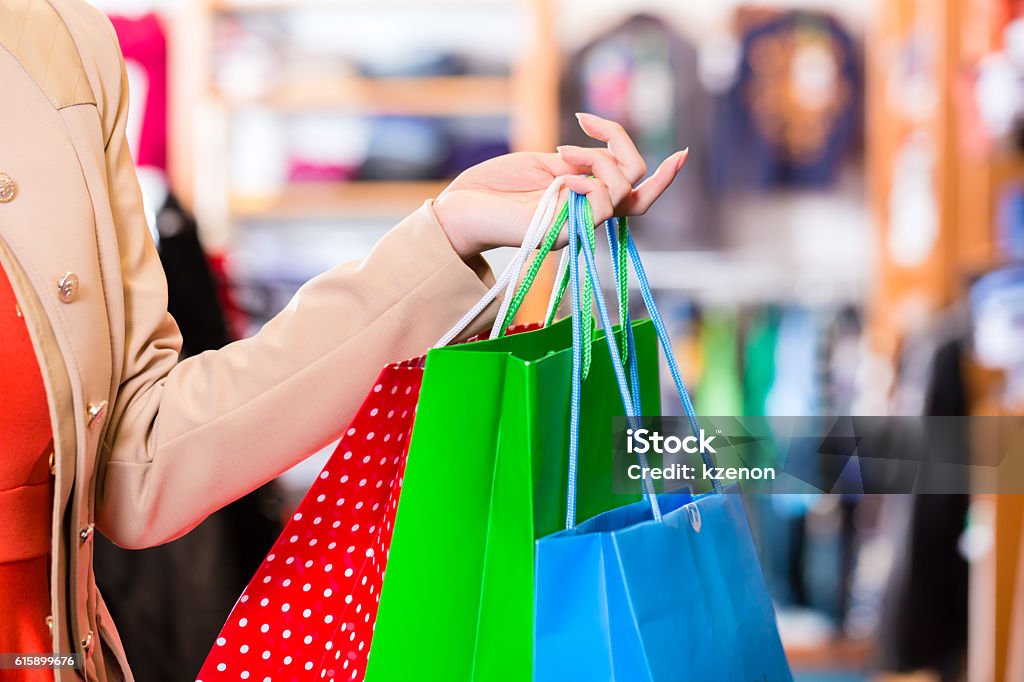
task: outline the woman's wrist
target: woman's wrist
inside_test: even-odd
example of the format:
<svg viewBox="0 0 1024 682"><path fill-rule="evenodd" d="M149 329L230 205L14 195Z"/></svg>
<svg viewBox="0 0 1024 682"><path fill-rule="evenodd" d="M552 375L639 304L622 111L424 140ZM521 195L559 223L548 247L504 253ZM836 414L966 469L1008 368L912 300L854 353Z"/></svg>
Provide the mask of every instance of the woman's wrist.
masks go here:
<svg viewBox="0 0 1024 682"><path fill-rule="evenodd" d="M478 243L467 234L464 225L465 221L459 219L455 212L451 208L450 202L446 200L447 198L443 192L432 204L435 217L438 223L456 252L463 260L468 261L480 255L483 250Z"/></svg>

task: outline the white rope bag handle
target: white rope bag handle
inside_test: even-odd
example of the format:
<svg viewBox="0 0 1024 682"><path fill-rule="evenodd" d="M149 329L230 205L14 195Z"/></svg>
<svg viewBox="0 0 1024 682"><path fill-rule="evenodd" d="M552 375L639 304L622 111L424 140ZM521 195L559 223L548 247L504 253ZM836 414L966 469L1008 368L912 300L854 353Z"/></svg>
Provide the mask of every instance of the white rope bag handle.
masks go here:
<svg viewBox="0 0 1024 682"><path fill-rule="evenodd" d="M501 324L514 295L519 276L530 254L538 248L554 218L557 210L559 193L565 181L565 177L558 177L547 188L539 203L520 247L512 261L505 269L492 287L433 347L437 348L447 346L464 331L497 296L504 289L505 294L489 338L493 338L500 332Z"/></svg>

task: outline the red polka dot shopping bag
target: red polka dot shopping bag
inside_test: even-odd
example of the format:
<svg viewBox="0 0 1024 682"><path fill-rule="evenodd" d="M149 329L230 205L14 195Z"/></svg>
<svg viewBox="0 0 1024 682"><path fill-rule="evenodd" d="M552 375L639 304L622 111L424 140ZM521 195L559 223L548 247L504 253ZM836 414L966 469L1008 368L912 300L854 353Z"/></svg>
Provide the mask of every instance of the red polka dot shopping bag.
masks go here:
<svg viewBox="0 0 1024 682"><path fill-rule="evenodd" d="M197 679L204 681L219 680L287 681L333 679L340 680L362 679L371 640L423 372L423 358L385 367L336 449L234 607Z"/></svg>

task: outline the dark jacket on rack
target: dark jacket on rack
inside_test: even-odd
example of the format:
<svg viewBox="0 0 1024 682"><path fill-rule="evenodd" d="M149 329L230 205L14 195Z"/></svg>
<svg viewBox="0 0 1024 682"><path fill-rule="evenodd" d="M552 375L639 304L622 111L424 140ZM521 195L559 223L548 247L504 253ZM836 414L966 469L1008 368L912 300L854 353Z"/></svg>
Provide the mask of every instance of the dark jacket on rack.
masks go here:
<svg viewBox="0 0 1024 682"><path fill-rule="evenodd" d="M674 183L649 212L637 232L637 240L644 246L657 249L708 248L718 246L718 234L708 183L709 98L699 79L697 49L662 20L651 15L637 15L595 39L569 58L563 80L561 110L567 114L563 117L562 138L586 147L590 142L581 132L571 113L585 111L620 121L629 132L652 171L658 160L686 147L691 151L681 182Z"/></svg>
<svg viewBox="0 0 1024 682"><path fill-rule="evenodd" d="M968 563L959 551L959 541L967 522L969 496L965 494L914 494L909 501L910 517L903 537L898 540L899 553L890 576L878 637L881 669L896 672L935 671L943 682L961 680L967 649L968 623ZM923 391L921 413L926 416L961 416L969 414L969 396L963 369L968 330L966 319L954 314L946 316L921 339L913 340L903 352L904 358L919 366L924 363L927 371L917 377ZM953 451L960 450L965 464L969 456L969 442L953 443ZM904 381L914 381L913 377L904 377Z"/></svg>
<svg viewBox="0 0 1024 682"><path fill-rule="evenodd" d="M714 100L712 175L716 191L787 187L813 188L826 186L836 180L842 164L859 141L863 89L860 57L852 38L835 18L823 13L796 11L773 14L744 15L739 41L740 57L733 85Z"/></svg>

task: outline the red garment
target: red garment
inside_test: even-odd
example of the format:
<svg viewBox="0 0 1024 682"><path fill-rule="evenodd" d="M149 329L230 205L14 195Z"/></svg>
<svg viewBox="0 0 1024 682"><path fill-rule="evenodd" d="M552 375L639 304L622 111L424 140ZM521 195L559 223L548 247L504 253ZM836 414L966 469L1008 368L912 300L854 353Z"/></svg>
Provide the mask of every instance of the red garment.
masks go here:
<svg viewBox="0 0 1024 682"><path fill-rule="evenodd" d="M167 169L167 99L168 93L167 78L167 41L160 19L154 14L146 14L139 17L110 16L126 62L137 65L145 76L143 80L130 82L131 91L144 96L139 107L134 107L130 116L141 121L137 139L129 140L137 166L152 166L163 170Z"/></svg>
<svg viewBox="0 0 1024 682"><path fill-rule="evenodd" d="M47 618L50 612L49 567L53 481L50 469L52 434L45 388L27 328L9 281L0 269L0 395L4 396L4 414L0 422L0 596L0 652L49 654L52 648ZM53 682L52 670L4 670L0 676L6 682Z"/></svg>

